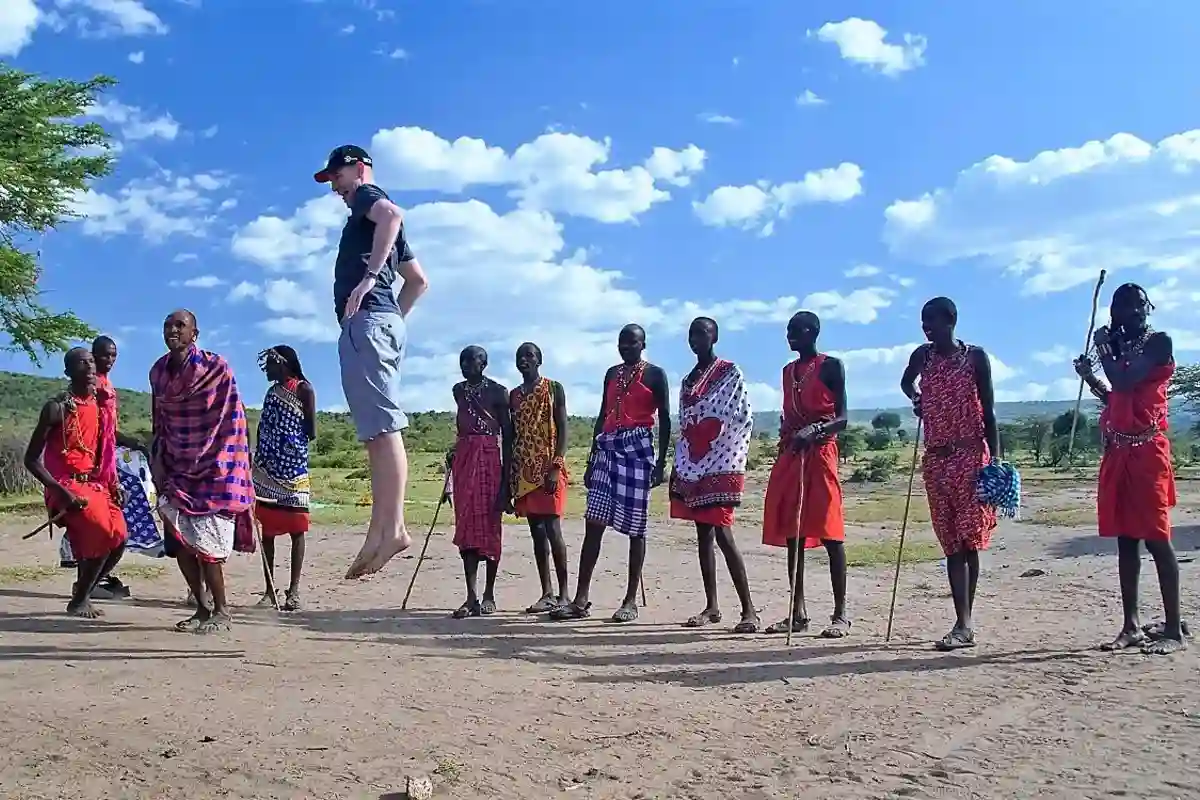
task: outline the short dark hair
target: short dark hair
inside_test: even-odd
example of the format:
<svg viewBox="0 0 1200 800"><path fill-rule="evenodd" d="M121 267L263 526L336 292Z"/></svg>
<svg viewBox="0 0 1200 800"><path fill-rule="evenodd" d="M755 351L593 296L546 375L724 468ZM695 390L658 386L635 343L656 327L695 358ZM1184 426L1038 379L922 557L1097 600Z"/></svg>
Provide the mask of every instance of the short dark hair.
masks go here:
<svg viewBox="0 0 1200 800"><path fill-rule="evenodd" d="M947 297L939 296L928 301L923 308L923 312L927 310L937 312L943 314L952 325L956 324L958 315L956 306L952 300Z"/></svg>

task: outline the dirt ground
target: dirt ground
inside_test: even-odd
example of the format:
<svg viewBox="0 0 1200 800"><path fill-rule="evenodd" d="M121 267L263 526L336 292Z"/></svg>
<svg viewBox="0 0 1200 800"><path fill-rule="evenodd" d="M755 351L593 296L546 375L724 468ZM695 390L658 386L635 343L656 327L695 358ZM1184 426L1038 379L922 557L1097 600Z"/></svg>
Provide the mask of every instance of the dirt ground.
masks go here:
<svg viewBox="0 0 1200 800"><path fill-rule="evenodd" d="M844 641L731 635L738 604L721 565L724 624L694 631L679 624L704 604L689 529L665 524L654 526L645 575L649 603L638 622L621 628L604 622L624 594L625 540L607 539L593 594L597 616L577 624L542 621L518 613L538 594L528 535L520 528L507 529L497 616L459 622L446 617L462 601L459 563L446 532L435 534L407 613L398 611L418 550L369 582L339 580L360 541L352 531L315 531L310 538L305 612L287 616L251 608L260 589L258 556L236 558L231 569L237 627L220 639L172 632L184 590L176 573L132 582L137 600L105 603L106 620L92 623L62 616L69 574L0 586L0 688L6 719L0 734L0 795L16 799L400 798L408 775L431 775L439 797L456 798L1114 798L1200 797L1200 699L1194 690L1200 646L1172 659L1098 652L1093 647L1115 634L1119 616L1114 549L1088 530L1006 522L986 560L978 602L979 648L943 656L929 646L951 626L951 607L940 564L905 566L892 643L884 643L891 569L852 569L849 592L854 635ZM787 593L783 553L764 548L750 526L739 531L764 624L782 617ZM1187 610L1195 610L1200 517L1189 505L1176 518ZM22 543L14 522L0 527L0 564L54 564L53 548L44 538ZM809 563L810 614L822 620L830 609L824 561ZM1160 609L1150 560L1143 573L1144 620ZM573 582L581 531L572 525L568 535ZM861 540L894 533L859 528L850 535Z"/></svg>

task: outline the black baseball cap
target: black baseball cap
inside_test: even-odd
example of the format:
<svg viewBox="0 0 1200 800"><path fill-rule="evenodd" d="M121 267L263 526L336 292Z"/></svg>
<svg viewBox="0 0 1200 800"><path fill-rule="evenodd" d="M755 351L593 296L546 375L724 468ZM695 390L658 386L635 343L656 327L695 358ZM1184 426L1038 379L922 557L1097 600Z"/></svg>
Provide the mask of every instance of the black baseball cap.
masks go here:
<svg viewBox="0 0 1200 800"><path fill-rule="evenodd" d="M319 183L326 183L331 181L334 173L343 166L360 163L370 167L373 163L371 157L363 148L353 145L344 145L336 148L329 155L326 167L322 170L314 174L315 181Z"/></svg>

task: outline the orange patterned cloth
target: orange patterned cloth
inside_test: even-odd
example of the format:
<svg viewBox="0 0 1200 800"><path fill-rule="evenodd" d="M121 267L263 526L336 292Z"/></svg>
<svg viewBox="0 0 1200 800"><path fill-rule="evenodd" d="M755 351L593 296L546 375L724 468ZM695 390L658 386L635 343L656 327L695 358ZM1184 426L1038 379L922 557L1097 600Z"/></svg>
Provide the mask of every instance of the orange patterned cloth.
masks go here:
<svg viewBox="0 0 1200 800"><path fill-rule="evenodd" d="M555 383L543 377L529 393L518 387L510 393L510 406L513 413L514 433L514 463L510 478L511 493L519 515L561 515L565 506L567 480L568 476L565 464L560 462L560 476L557 492L552 496L544 489L546 477L554 464L558 433L554 418Z"/></svg>

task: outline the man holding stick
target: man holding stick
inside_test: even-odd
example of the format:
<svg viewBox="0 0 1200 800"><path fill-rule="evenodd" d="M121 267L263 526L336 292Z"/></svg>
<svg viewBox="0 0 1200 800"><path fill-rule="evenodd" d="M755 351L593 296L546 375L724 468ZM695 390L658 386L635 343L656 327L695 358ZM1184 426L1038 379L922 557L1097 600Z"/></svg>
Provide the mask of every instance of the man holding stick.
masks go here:
<svg viewBox="0 0 1200 800"><path fill-rule="evenodd" d="M973 610L980 567L979 551L988 549L996 521L996 509L978 499L977 488L979 472L998 454L998 430L996 425L990 360L984 350L956 339L957 308L951 299L939 296L927 302L921 312L922 328L929 343L914 349L901 380L901 389L913 404L913 411L924 423L925 448L921 466L934 531L947 559L947 571L956 614L955 626L935 646L945 651L974 647Z"/></svg>
<svg viewBox="0 0 1200 800"><path fill-rule="evenodd" d="M850 633L851 623L846 614L846 566L843 500L838 474L837 434L847 426L845 375L841 360L816 351L821 324L817 315L803 310L793 316L787 326L788 347L799 356L783 368L782 384L783 400L778 457L771 471L764 503L763 544L770 546L787 546L789 584L795 575L795 591L788 617L767 627L767 633L805 632L810 625L804 597L804 550L823 545L828 554L834 606L830 624L820 633L823 638L842 638Z"/></svg>
<svg viewBox="0 0 1200 800"><path fill-rule="evenodd" d="M342 330L338 346L343 391L360 440L366 444L372 484L372 513L365 541L345 577L350 580L380 571L392 558L412 545L403 517L408 465L402 434L408 423L400 402L400 376L407 335L406 318L429 284L404 235L402 212L374 182L372 158L362 148L347 144L331 151L325 168L313 175L317 183L328 183L351 211L342 232L334 272L334 307ZM402 282L398 295L392 291L398 275Z"/></svg>
<svg viewBox="0 0 1200 800"><path fill-rule="evenodd" d="M45 488L45 503L53 521L56 517L63 527L78 565L78 577L66 610L70 615L93 619L102 616L102 612L91 605L90 598L100 578L115 565L123 550L128 535L122 510L122 492L115 471L105 469L104 454L114 452L116 431L115 416L103 412L96 395L96 371L94 358L89 350L77 347L68 351L64 358L65 371L70 383L68 393L44 404L24 457L24 465Z"/></svg>
<svg viewBox="0 0 1200 800"><path fill-rule="evenodd" d="M1169 440L1165 434L1168 427L1167 389L1175 368L1172 339L1165 333L1151 330L1146 319L1153 308L1143 288L1129 282L1115 289L1111 303L1111 322L1094 333L1097 358L1108 382L1108 386L1094 375L1091 361L1085 354L1074 361L1076 371L1103 405L1099 423L1105 441L1099 473L1097 507L1099 536L1117 538L1123 623L1117 638L1101 647L1112 651L1141 646L1145 654L1171 654L1185 648L1184 627L1181 619L1179 569L1171 539L1170 509L1177 503ZM1155 561L1166 619L1162 624L1139 628L1140 545L1143 541Z"/></svg>

